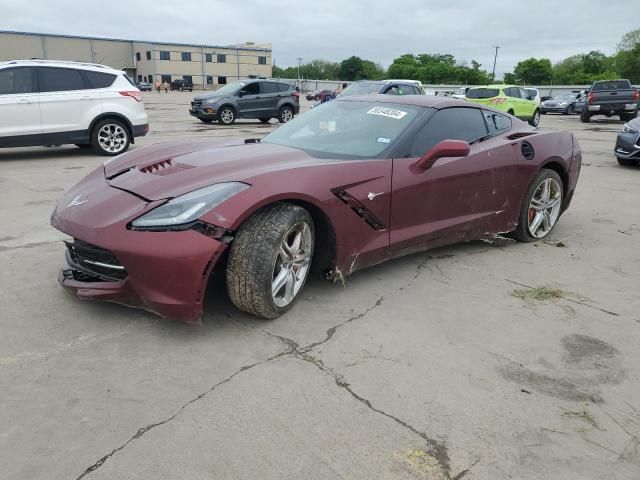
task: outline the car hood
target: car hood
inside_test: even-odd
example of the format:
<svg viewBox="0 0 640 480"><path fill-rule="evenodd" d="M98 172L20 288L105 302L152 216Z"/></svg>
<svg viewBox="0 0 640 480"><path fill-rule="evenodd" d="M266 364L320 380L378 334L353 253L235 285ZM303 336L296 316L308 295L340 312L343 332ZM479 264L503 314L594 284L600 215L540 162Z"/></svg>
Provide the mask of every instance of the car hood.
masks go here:
<svg viewBox="0 0 640 480"><path fill-rule="evenodd" d="M209 93L203 94L195 96L194 95L194 100L199 100L201 101L213 98L224 98L230 96L227 94L219 94L215 92L211 92Z"/></svg>
<svg viewBox="0 0 640 480"><path fill-rule="evenodd" d="M235 140L223 141L189 141L157 144L124 154L105 164L104 169L105 178L111 186L128 192L149 201L171 198L216 183L231 181L239 181L251 184L252 178L268 173L318 164L328 162L310 156L303 151L273 144L261 143L246 143L242 140Z"/></svg>
<svg viewBox="0 0 640 480"><path fill-rule="evenodd" d="M640 131L640 117L636 117L635 119L631 120L628 122L627 123L630 127L637 131Z"/></svg>

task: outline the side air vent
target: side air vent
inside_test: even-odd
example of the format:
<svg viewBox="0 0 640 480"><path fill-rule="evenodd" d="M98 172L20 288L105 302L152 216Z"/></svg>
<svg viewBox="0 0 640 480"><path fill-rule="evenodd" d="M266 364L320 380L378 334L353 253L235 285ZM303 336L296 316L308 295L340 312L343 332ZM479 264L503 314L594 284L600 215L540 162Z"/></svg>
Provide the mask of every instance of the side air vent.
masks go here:
<svg viewBox="0 0 640 480"><path fill-rule="evenodd" d="M139 168L140 172L148 174L152 174L162 176L168 175L186 169L193 168L193 166L176 163L174 163L173 159L168 159L156 163Z"/></svg>
<svg viewBox="0 0 640 480"><path fill-rule="evenodd" d="M516 132L507 136L506 138L510 140L514 140L522 138L536 134L536 132Z"/></svg>
<svg viewBox="0 0 640 480"><path fill-rule="evenodd" d="M528 160L534 159L535 153L533 146L528 142L526 141L523 141L521 145L521 152L524 158Z"/></svg>

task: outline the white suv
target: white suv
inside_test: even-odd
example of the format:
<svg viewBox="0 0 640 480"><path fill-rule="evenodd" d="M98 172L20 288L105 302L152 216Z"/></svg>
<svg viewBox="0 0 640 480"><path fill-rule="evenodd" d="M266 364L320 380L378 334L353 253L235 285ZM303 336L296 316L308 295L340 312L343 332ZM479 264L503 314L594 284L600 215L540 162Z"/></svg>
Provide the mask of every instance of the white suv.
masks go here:
<svg viewBox="0 0 640 480"><path fill-rule="evenodd" d="M18 60L0 63L0 147L13 147L74 144L81 148L92 148L101 155L116 155L126 151L136 136L145 136L148 131L148 119L144 109L142 94L122 71L101 65L73 62L41 60Z"/></svg>

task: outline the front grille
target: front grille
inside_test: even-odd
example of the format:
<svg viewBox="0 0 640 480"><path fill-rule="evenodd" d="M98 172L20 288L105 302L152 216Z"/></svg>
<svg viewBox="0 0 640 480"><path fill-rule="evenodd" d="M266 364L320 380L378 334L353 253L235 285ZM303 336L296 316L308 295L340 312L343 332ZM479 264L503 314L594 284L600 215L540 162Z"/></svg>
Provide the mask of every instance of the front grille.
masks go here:
<svg viewBox="0 0 640 480"><path fill-rule="evenodd" d="M121 265L114 254L110 251L87 243L76 239L72 242L65 242L67 249L67 260L74 273L74 278L83 281L101 281L116 281L125 279L127 275L126 269Z"/></svg>
<svg viewBox="0 0 640 480"><path fill-rule="evenodd" d="M202 104L202 101L200 100L195 100L191 102L191 104L194 109L198 107Z"/></svg>

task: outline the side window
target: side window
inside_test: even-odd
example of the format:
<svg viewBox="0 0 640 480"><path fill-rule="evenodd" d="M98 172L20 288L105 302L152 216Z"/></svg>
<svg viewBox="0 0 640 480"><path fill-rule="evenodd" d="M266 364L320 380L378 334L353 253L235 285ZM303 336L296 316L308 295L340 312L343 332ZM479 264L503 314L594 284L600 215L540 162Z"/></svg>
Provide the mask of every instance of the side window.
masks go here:
<svg viewBox="0 0 640 480"><path fill-rule="evenodd" d="M11 68L9 69L0 70L0 95L7 94L20 94L33 92L33 80L32 76L33 68Z"/></svg>
<svg viewBox="0 0 640 480"><path fill-rule="evenodd" d="M82 73L78 70L67 68L61 68L39 67L38 69L40 92L47 92L68 91L81 90L89 88L85 83Z"/></svg>
<svg viewBox="0 0 640 480"><path fill-rule="evenodd" d="M111 86L114 82L116 78L116 75L99 72L89 71L83 71L88 80L91 88L105 88ZM138 76L139 81L141 81L141 75Z"/></svg>
<svg viewBox="0 0 640 480"><path fill-rule="evenodd" d="M470 142L486 135L487 131L483 116L479 109L461 107L463 108L450 108L438 111L433 116L417 135L411 150L411 155L415 157L420 157L438 143L446 139L457 140L461 140Z"/></svg>
<svg viewBox="0 0 640 480"><path fill-rule="evenodd" d="M397 85L393 85L395 86L392 86L385 91L384 94L389 95L400 95L399 87Z"/></svg>
<svg viewBox="0 0 640 480"><path fill-rule="evenodd" d="M520 89L516 87L513 87L509 88L510 93L507 95L514 98L521 98L520 91Z"/></svg>
<svg viewBox="0 0 640 480"><path fill-rule="evenodd" d="M290 88L290 86L286 84L282 83L278 83L277 86L279 91L281 92L285 92L289 90Z"/></svg>
<svg viewBox="0 0 640 480"><path fill-rule="evenodd" d="M242 88L242 92L243 91L245 95L257 95L261 92L259 88L260 82L254 82L246 85Z"/></svg>
<svg viewBox="0 0 640 480"><path fill-rule="evenodd" d="M504 115L499 114L494 112L487 111L483 111L485 118L487 124L489 128L489 134L496 135L511 129L512 123L510 118Z"/></svg>
<svg viewBox="0 0 640 480"><path fill-rule="evenodd" d="M261 93L266 94L273 94L278 93L279 89L278 88L278 84L270 82L261 82Z"/></svg>
<svg viewBox="0 0 640 480"><path fill-rule="evenodd" d="M414 94L413 87L412 87L408 85L400 85L396 88L398 89L398 94L401 95L412 95Z"/></svg>

